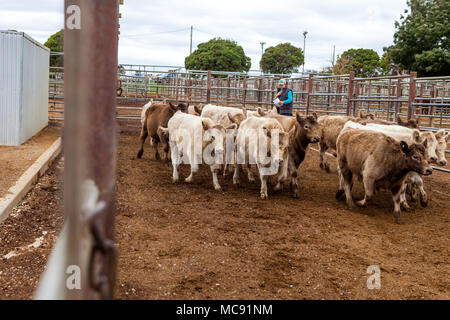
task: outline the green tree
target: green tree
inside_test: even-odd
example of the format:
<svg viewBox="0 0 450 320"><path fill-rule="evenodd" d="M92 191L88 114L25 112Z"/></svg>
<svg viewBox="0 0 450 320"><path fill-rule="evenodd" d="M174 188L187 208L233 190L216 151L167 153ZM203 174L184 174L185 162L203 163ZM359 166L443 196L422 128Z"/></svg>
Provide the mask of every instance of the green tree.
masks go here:
<svg viewBox="0 0 450 320"><path fill-rule="evenodd" d="M407 0L409 10L405 10L405 15L400 15L400 21L395 22L396 31L394 35L394 45L391 52L393 60L401 69L405 69L409 71L417 71L420 76L437 76L450 74L450 1L446 0Z"/></svg>
<svg viewBox="0 0 450 320"><path fill-rule="evenodd" d="M276 46L267 48L264 53L260 62L261 69L264 73L283 74L290 74L294 72L297 72L297 68L304 63L304 55L302 50L294 46L289 43L283 43Z"/></svg>
<svg viewBox="0 0 450 320"><path fill-rule="evenodd" d="M382 70L382 74L385 75L399 75L400 73L400 69L394 62L392 58L392 54L391 49L392 51L392 46L388 47L384 47L383 50L384 52L380 62L380 65Z"/></svg>
<svg viewBox="0 0 450 320"><path fill-rule="evenodd" d="M44 45L49 48L52 52L63 52L64 48L64 30L62 29L56 33L51 36L50 37L46 42ZM57 67L63 67L64 65L63 59L63 55L54 55L50 56L50 66Z"/></svg>
<svg viewBox="0 0 450 320"><path fill-rule="evenodd" d="M215 38L207 42L199 44L197 49L192 54L185 58L185 68L192 70L204 70L223 71L238 72L249 71L251 66L251 58L247 57L242 47L235 42L230 40L226 40L218 38Z"/></svg>
<svg viewBox="0 0 450 320"><path fill-rule="evenodd" d="M357 77L366 77L375 76L380 73L380 58L377 52L371 49L350 49L344 52L340 57L339 55L332 73L337 74L347 74L351 71L354 71Z"/></svg>

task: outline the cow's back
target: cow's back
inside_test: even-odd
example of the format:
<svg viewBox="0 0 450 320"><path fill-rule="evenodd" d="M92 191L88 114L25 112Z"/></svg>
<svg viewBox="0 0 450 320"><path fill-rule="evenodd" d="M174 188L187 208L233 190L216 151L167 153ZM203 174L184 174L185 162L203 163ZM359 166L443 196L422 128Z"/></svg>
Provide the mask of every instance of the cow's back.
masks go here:
<svg viewBox="0 0 450 320"><path fill-rule="evenodd" d="M318 118L318 122L320 127L319 131L320 135L321 143L327 145L329 148L336 149L336 141L340 133L348 121L353 119L352 117L344 116L322 116Z"/></svg>

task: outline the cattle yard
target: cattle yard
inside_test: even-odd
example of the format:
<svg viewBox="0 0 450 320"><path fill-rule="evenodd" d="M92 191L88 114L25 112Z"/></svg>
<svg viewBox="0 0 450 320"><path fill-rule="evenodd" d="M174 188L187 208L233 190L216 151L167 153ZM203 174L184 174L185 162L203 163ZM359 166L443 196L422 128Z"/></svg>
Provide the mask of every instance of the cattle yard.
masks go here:
<svg viewBox="0 0 450 320"><path fill-rule="evenodd" d="M331 114L356 115L360 110L375 113L379 119L394 120L398 115L405 118L416 117L421 120L421 126L425 128L450 128L450 77L418 78L414 72L409 75L391 76L368 78L355 78L353 74L336 76L310 75L306 77L294 77L288 79L288 86L293 90L294 110L304 114L315 112L320 115ZM168 71L163 66L123 65L124 69L118 75L118 86L119 119L136 120L141 109L135 105L142 105L150 99L159 100L166 98L173 102L210 103L228 106L245 107L251 109L258 107L271 108L276 92L277 82L283 75L275 76L253 75L207 71ZM64 69L54 68L50 74L49 95L49 119L61 120L64 110L63 106L64 90ZM134 73L143 74L139 76L129 75Z"/></svg>

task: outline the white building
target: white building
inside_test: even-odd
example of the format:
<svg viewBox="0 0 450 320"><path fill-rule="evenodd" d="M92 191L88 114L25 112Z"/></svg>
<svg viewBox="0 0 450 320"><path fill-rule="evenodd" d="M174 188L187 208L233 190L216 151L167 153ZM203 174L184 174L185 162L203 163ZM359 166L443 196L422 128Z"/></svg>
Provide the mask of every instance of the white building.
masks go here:
<svg viewBox="0 0 450 320"><path fill-rule="evenodd" d="M49 60L50 50L22 32L0 31L0 145L9 145L16 146L20 145L36 134L48 124L48 95L49 73Z"/></svg>

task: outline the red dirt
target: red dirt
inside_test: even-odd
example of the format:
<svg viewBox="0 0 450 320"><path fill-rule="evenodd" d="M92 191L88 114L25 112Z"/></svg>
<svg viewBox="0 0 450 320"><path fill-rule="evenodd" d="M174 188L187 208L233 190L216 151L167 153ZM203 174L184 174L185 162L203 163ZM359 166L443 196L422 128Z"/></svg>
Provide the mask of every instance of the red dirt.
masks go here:
<svg viewBox="0 0 450 320"><path fill-rule="evenodd" d="M349 211L343 202L337 202L334 197L337 186L336 173L326 174L318 168L318 153L310 150L299 171L300 199L293 199L288 191L269 194L269 201L259 200L259 184L250 185L243 175L241 188L234 187L230 179L220 181L224 191L219 193L213 190L209 168L202 167L193 184L171 183L171 168L154 159L147 143L143 159L134 159L139 146L137 135L122 134L120 138L117 180L117 216L116 237L119 253L118 276L115 297L122 299L450 299L450 267L448 262L450 243L449 223L450 215L450 181L447 173L435 172L424 180L430 199L427 209L412 203L413 210L402 214L405 225L395 225L392 211L391 196L385 191L378 193L369 208ZM0 225L0 258L15 248L30 244L45 231L53 232L46 236L45 246L0 262L0 298L30 298L54 240L54 236L61 228L61 182L60 171L53 165L48 175L42 178L43 185L36 187L27 197L21 213L10 218ZM381 290L368 290L366 269L371 265L379 265L381 269ZM355 182L355 198L363 196L360 182ZM186 177L188 168L182 166L182 177Z"/></svg>
<svg viewBox="0 0 450 320"><path fill-rule="evenodd" d="M41 131L22 145L17 147L5 146L0 146L0 171L1 175L0 184L0 198L6 195L8 189L14 185L17 180L28 168L31 165L39 158L46 149L50 147L55 140L59 137L59 129L54 127L46 127Z"/></svg>

